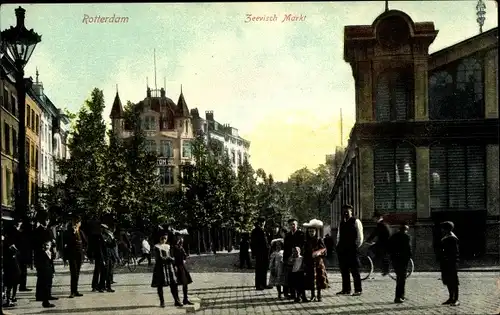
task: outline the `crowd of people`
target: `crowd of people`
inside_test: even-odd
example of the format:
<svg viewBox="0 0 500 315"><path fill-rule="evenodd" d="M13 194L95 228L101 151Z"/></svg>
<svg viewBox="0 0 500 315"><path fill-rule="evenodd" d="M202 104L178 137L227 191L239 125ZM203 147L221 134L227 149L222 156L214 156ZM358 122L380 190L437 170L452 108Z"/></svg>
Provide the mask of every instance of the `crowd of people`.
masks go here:
<svg viewBox="0 0 500 315"><path fill-rule="evenodd" d="M252 267L248 250L249 246L255 261L255 290L264 290L276 287L278 298L292 299L298 302L322 301L322 291L330 287L324 261L325 257L329 255L328 245L335 246L342 280L341 290L336 295L346 295L361 296L363 291L360 273L359 250L365 241L362 222L353 215L353 207L345 204L342 208L342 219L339 225L335 244L329 235L321 238L322 222L315 219L303 224L305 232L301 231L296 219L290 219L288 233L277 226L272 234L265 232L265 218L258 218L250 237L243 235L240 245L240 267ZM395 303L402 303L406 301L405 290L408 266L413 253L409 233L409 227L406 223L400 224L398 231L392 235L391 229L380 213L374 213L373 217L377 225L373 232L366 240L374 254L376 264L381 266L382 275L388 275L391 262L396 276ZM443 236L441 243L442 251L440 257L442 282L448 288L449 298L442 304L454 306L459 306L458 282L459 240L453 232L454 224L448 220L441 224ZM351 275L353 280L354 291L351 286ZM269 282L266 276L270 270ZM377 243L371 243L376 237ZM306 293L310 290L310 298Z"/></svg>
<svg viewBox="0 0 500 315"><path fill-rule="evenodd" d="M44 308L53 308L58 298L52 295L52 284L55 273L54 263L57 258L62 258L64 265L68 265L70 273L69 298L75 298L83 296L79 291L79 280L81 267L86 257L94 266L91 286L92 292L105 293L112 293L116 291L112 288L114 268L127 255L135 255L133 242L125 231L117 231L114 218L110 215L106 215L99 221L86 222L85 234L81 227L82 223L80 216L72 216L66 227L58 237L56 228L50 226L48 211L38 211L36 218L36 225L27 225L19 220L15 220L2 231L3 269L2 304L3 308L12 308L16 306L17 300L17 292L32 292L27 286L28 269L35 269L37 278L35 290L36 301L41 301ZM186 253L183 247L182 231L177 233L171 229L159 226L154 234L157 241L153 251L155 255L155 266L153 276L152 286L157 287L161 306L165 306L162 287L170 285L176 306L193 304L187 298L187 285L193 281L185 265ZM151 250L147 236L143 236L137 241L141 244L142 260L147 260L151 265ZM177 291L177 285L183 285L184 301L180 302ZM171 244L167 244L168 238ZM173 272L163 272L169 270Z"/></svg>

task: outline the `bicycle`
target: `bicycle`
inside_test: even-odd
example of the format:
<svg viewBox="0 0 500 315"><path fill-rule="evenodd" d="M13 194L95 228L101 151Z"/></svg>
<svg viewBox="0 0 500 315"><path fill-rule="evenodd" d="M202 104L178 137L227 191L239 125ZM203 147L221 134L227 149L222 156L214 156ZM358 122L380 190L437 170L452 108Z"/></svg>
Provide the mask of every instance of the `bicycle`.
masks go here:
<svg viewBox="0 0 500 315"><path fill-rule="evenodd" d="M365 253L360 256L360 265L361 265L360 269L364 267L367 271L363 277L362 275L362 280L368 279L374 271L374 267L373 260L371 257L373 255L372 246L376 243L365 243L368 247ZM414 270L414 261L410 258L408 266L406 278L410 277ZM392 265L390 262L390 267L388 275L391 279L395 280L397 279L396 274ZM363 264L362 259L365 259ZM360 272L361 274L361 269Z"/></svg>
<svg viewBox="0 0 500 315"><path fill-rule="evenodd" d="M359 272L360 270L360 277L362 281L369 279L372 274L374 270L374 266L373 259L370 257L369 250L361 251L359 255L358 253L358 258L360 267Z"/></svg>
<svg viewBox="0 0 500 315"><path fill-rule="evenodd" d="M123 253L121 258L120 259L119 265L122 267L124 267L126 266L130 272L133 272L137 269L138 263L137 264L137 259L130 249L125 253Z"/></svg>
<svg viewBox="0 0 500 315"><path fill-rule="evenodd" d="M414 262L412 258L410 258L408 266L406 278L409 278L414 271ZM389 276L394 280L396 280L396 273L395 273L391 263L390 271L389 272Z"/></svg>

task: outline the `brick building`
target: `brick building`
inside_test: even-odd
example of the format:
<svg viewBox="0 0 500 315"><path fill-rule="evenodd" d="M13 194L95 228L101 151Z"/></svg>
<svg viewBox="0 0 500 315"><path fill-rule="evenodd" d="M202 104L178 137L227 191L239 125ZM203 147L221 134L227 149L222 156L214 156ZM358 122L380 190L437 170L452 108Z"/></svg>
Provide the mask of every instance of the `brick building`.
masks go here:
<svg viewBox="0 0 500 315"><path fill-rule="evenodd" d="M405 221L410 223L416 257L420 260L433 261L440 236L438 224L445 219L455 221L457 235L461 241L462 259L491 258L498 261L500 229L499 189L498 50L498 27L431 54L427 50L438 34L432 22L415 22L403 11L389 10L377 17L371 25L346 26L344 32L344 60L351 65L356 86L356 122L351 132L345 157L331 192L333 227L337 227L340 219L340 206L345 203L354 204L356 215L364 222L367 234L374 226L370 219L374 211L381 211L393 225Z"/></svg>

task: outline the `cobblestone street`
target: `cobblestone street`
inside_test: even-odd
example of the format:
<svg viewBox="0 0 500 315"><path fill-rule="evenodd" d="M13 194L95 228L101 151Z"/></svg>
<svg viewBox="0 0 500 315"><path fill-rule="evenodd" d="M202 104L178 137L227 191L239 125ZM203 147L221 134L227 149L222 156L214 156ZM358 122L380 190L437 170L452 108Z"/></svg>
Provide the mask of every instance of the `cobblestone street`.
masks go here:
<svg viewBox="0 0 500 315"><path fill-rule="evenodd" d="M336 273L329 273L331 289L324 291L322 303L294 304L285 300L279 301L275 289L257 292L253 288L253 272L193 272L194 284L190 286L191 297L200 298L202 308L197 314L290 314L290 310L295 314L498 314L500 306L500 293L497 283L500 273L496 272L460 272L461 281L460 294L461 306L454 308L440 305L447 297L447 291L438 279L440 273L416 273L408 279L407 290L407 302L397 305L392 303L395 282L389 278L378 276L374 279L363 282L364 293L361 297L335 296L340 287L340 276ZM18 307L10 311L14 314L150 314L185 314L184 310L171 307L160 310L155 290L150 287L151 275L147 270L140 268L140 273L121 273L115 275L115 293L90 293L91 265L85 265L81 279L81 293L85 294L82 298L68 299L69 275L66 268L59 266L54 285L54 295L61 298L55 302L57 307L53 309L43 309L40 302L34 302L34 292L20 293ZM36 277L30 276L29 280L30 288L34 287ZM172 304L168 288L165 293L168 305Z"/></svg>

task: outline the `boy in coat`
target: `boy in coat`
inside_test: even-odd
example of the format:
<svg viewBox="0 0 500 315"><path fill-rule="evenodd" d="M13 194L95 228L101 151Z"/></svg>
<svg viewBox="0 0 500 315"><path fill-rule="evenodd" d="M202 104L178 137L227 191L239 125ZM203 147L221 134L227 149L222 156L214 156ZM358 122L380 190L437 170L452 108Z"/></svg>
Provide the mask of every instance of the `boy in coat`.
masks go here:
<svg viewBox="0 0 500 315"><path fill-rule="evenodd" d="M405 288L407 273L408 264L412 255L411 241L408 232L409 228L406 224L402 224L399 229L399 231L390 238L388 247L392 264L394 268L396 275L396 283L395 298L394 303L403 303L405 300Z"/></svg>
<svg viewBox="0 0 500 315"><path fill-rule="evenodd" d="M39 285L40 290L39 294L42 301L42 306L46 308L51 308L56 305L50 303L51 295L52 284L54 273L54 268L51 249L52 243L51 241L43 243L42 253L39 256L37 270L37 282Z"/></svg>

